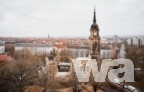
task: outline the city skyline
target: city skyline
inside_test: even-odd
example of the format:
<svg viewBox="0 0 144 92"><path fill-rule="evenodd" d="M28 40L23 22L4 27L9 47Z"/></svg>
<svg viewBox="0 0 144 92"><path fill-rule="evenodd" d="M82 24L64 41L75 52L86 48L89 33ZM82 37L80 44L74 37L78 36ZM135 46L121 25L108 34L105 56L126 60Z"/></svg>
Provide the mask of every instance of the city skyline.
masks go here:
<svg viewBox="0 0 144 92"><path fill-rule="evenodd" d="M121 35L143 35L144 26L143 28L144 21L143 23L144 8L143 3L144 5L144 1L128 0L108 0L110 1L104 0L103 1L97 0L91 0L87 1L87 0L83 1L81 0L77 1L69 0L70 1L64 0L59 1L57 0L49 1L44 1L42 2L38 0L34 1L35 0L28 1L16 0L12 1L8 0L6 1L2 0L1 2L0 0L0 37L47 37L49 33L51 37L88 37L89 35L90 30L90 26L92 23L93 18L93 14L94 4L96 7L96 12L97 22L99 26L100 30L100 35L116 35L114 34Z"/></svg>

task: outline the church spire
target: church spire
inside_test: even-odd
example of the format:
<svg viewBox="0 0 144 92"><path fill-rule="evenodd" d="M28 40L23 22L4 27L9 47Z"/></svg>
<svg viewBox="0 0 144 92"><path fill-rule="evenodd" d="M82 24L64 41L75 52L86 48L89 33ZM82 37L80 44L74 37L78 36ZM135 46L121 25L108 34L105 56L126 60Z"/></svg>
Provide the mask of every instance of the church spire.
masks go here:
<svg viewBox="0 0 144 92"><path fill-rule="evenodd" d="M94 7L94 16L93 23L96 23L96 17L95 6Z"/></svg>

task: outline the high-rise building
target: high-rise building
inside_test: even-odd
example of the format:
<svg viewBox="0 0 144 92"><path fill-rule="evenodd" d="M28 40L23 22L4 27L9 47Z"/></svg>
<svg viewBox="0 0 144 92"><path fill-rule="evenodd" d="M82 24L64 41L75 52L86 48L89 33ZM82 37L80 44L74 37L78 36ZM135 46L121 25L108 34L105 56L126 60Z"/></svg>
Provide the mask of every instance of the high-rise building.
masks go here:
<svg viewBox="0 0 144 92"><path fill-rule="evenodd" d="M91 26L89 39L90 41L90 54L92 59L99 59L100 57L100 41L101 39L99 35L99 28L97 23L96 22L96 13L94 8L94 13L93 24Z"/></svg>
<svg viewBox="0 0 144 92"><path fill-rule="evenodd" d="M113 43L115 47L118 45L119 41L119 39L117 35L114 35L113 39Z"/></svg>

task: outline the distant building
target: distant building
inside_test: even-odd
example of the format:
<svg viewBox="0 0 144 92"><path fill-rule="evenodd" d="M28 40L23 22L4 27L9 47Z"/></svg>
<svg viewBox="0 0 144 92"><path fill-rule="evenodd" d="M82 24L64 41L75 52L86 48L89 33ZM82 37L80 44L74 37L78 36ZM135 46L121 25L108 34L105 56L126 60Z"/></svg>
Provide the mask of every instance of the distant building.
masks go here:
<svg viewBox="0 0 144 92"><path fill-rule="evenodd" d="M68 39L57 39L53 41L53 44L58 45L62 45L66 44L70 42Z"/></svg>
<svg viewBox="0 0 144 92"><path fill-rule="evenodd" d="M0 54L5 53L5 44L4 43L0 41Z"/></svg>
<svg viewBox="0 0 144 92"><path fill-rule="evenodd" d="M46 54L50 54L50 52L51 52L53 48L51 44L42 44L28 43L16 43L15 49L16 53L17 51L21 51L23 49L27 49L33 54L43 55Z"/></svg>
<svg viewBox="0 0 144 92"><path fill-rule="evenodd" d="M53 45L53 47L54 47L59 51L64 50L62 49L67 49L67 45Z"/></svg>
<svg viewBox="0 0 144 92"><path fill-rule="evenodd" d="M121 44L120 53L119 51L118 58L125 58L126 56L125 48L124 44Z"/></svg>
<svg viewBox="0 0 144 92"><path fill-rule="evenodd" d="M83 49L79 48L81 49L77 48L69 48L69 50L73 51L73 52L78 54L76 55L77 54L73 54L77 57L87 57L87 55L89 51L89 49Z"/></svg>
<svg viewBox="0 0 144 92"><path fill-rule="evenodd" d="M137 45L138 47L139 43L139 39L137 38L133 38L133 45Z"/></svg>
<svg viewBox="0 0 144 92"><path fill-rule="evenodd" d="M127 40L128 45L131 45L132 47L133 43L133 38L131 38Z"/></svg>
<svg viewBox="0 0 144 92"><path fill-rule="evenodd" d="M115 47L118 45L119 41L119 39L117 35L114 35L113 39L113 43Z"/></svg>
<svg viewBox="0 0 144 92"><path fill-rule="evenodd" d="M144 38L142 38L141 41L141 45L144 46Z"/></svg>
<svg viewBox="0 0 144 92"><path fill-rule="evenodd" d="M1 54L5 52L5 46L0 46L0 54Z"/></svg>
<svg viewBox="0 0 144 92"><path fill-rule="evenodd" d="M102 38L101 41L102 44L108 44L109 42L106 38Z"/></svg>
<svg viewBox="0 0 144 92"><path fill-rule="evenodd" d="M14 55L15 51L15 43L17 42L13 41L6 41L5 44L5 52L7 52L11 55Z"/></svg>
<svg viewBox="0 0 144 92"><path fill-rule="evenodd" d="M132 47L132 45L140 47L140 46L144 46L144 38L131 38L127 39L128 46L129 45L131 45Z"/></svg>
<svg viewBox="0 0 144 92"><path fill-rule="evenodd" d="M110 57L111 50L106 50L102 49L101 52L101 58L104 59L109 59Z"/></svg>

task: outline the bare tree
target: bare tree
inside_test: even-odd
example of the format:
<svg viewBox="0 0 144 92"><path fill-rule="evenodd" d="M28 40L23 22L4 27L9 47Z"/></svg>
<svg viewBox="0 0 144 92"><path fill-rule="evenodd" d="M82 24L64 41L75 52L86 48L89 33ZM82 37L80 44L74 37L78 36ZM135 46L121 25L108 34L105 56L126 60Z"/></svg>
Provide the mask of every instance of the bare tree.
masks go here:
<svg viewBox="0 0 144 92"><path fill-rule="evenodd" d="M71 58L75 57L74 56L74 55L73 51L67 49L63 49L62 51L61 49L60 56L60 61L63 62L71 62Z"/></svg>
<svg viewBox="0 0 144 92"><path fill-rule="evenodd" d="M60 56L63 57L63 56L66 57L74 57L74 54L72 50L67 49L63 49L62 51L61 49Z"/></svg>
<svg viewBox="0 0 144 92"><path fill-rule="evenodd" d="M0 75L3 80L7 81L13 85L14 85L15 89L15 92L22 92L24 91L24 87L32 84L35 82L37 77L38 77L37 68L35 64L30 62L22 61L15 61L7 63L4 67L3 65L3 69L1 69L2 74Z"/></svg>
<svg viewBox="0 0 144 92"><path fill-rule="evenodd" d="M79 56L79 51L76 49L74 52L74 56L75 58Z"/></svg>
<svg viewBox="0 0 144 92"><path fill-rule="evenodd" d="M44 87L44 88L43 92L46 92L47 91L47 87L48 77L48 70L47 72L46 68L42 69L40 71L39 81L39 84Z"/></svg>

